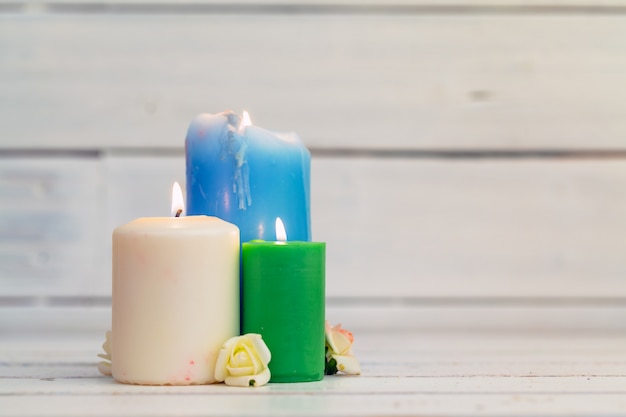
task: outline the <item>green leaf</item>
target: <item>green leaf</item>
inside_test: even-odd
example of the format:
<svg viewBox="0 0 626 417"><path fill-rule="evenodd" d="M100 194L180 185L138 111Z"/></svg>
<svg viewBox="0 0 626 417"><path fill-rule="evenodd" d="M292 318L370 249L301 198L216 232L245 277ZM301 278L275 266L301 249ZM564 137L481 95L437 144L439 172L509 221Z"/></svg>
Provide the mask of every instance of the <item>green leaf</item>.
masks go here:
<svg viewBox="0 0 626 417"><path fill-rule="evenodd" d="M325 364L325 375L333 375L337 373L338 372L336 359L335 361L334 357L329 359L328 358Z"/></svg>

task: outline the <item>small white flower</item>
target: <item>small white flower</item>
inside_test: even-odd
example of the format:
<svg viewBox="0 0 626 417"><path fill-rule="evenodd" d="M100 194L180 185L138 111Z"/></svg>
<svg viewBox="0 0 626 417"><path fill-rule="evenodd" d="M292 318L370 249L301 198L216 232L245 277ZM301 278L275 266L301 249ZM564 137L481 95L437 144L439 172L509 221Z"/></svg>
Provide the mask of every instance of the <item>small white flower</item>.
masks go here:
<svg viewBox="0 0 626 417"><path fill-rule="evenodd" d="M219 382L223 381L228 385L245 387L252 386L256 387L264 385L269 381L271 374L268 365L271 359L271 354L267 346L259 334L246 334L246 335L234 337L225 342L218 355L215 371L215 379Z"/></svg>
<svg viewBox="0 0 626 417"><path fill-rule="evenodd" d="M342 328L340 324L332 327L327 320L325 323L325 334L327 351L326 354L326 374L333 374L339 371L348 374L357 375L361 373L360 364L352 352L351 349L354 339L352 333L347 330Z"/></svg>
<svg viewBox="0 0 626 417"><path fill-rule="evenodd" d="M111 348L112 332L107 330L106 335L106 339L102 347L105 353L106 354L98 354L97 356L105 360L98 363L97 367L100 373L106 376L111 376L112 374L111 367L112 363L111 352Z"/></svg>

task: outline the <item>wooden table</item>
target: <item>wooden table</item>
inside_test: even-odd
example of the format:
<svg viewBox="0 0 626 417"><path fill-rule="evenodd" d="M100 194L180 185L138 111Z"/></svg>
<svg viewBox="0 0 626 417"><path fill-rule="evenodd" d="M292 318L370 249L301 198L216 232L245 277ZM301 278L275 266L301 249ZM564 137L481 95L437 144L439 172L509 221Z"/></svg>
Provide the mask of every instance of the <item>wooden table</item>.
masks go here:
<svg viewBox="0 0 626 417"><path fill-rule="evenodd" d="M540 416L567 415L603 416L626 415L626 335L622 332L563 332L553 333L501 331L428 331L419 332L382 331L362 332L356 335L355 351L362 363L363 374L359 377L333 376L316 383L274 384L252 389L228 387L223 385L180 387L162 387L122 385L98 374L95 362L103 338L94 332L79 332L11 335L0 339L0 416L169 416L173 415L200 416L224 415L395 416L440 415L457 416L480 415Z"/></svg>

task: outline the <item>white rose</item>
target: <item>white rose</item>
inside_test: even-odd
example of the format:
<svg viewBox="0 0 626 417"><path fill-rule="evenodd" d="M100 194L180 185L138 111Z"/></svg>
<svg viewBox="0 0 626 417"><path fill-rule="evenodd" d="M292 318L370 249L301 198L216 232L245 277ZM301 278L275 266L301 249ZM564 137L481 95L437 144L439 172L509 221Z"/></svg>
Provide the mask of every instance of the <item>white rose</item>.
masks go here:
<svg viewBox="0 0 626 417"><path fill-rule="evenodd" d="M234 337L225 342L218 355L215 371L215 377L218 382L224 381L227 385L247 387L250 386L261 386L265 384L269 381L271 375L268 365L271 359L271 354L260 334L246 334L246 335Z"/></svg>
<svg viewBox="0 0 626 417"><path fill-rule="evenodd" d="M111 343L112 335L111 331L106 331L106 339L102 347L105 353L106 354L98 354L97 356L105 360L98 363L97 367L100 373L106 376L111 376L112 374L111 367L112 363L111 352Z"/></svg>
<svg viewBox="0 0 626 417"><path fill-rule="evenodd" d="M339 371L348 374L357 375L361 373L360 364L356 358L352 353L351 349L354 339L352 333L347 330L342 328L340 323L333 327L326 320L325 327L325 334L327 351L326 356L326 374L333 374Z"/></svg>

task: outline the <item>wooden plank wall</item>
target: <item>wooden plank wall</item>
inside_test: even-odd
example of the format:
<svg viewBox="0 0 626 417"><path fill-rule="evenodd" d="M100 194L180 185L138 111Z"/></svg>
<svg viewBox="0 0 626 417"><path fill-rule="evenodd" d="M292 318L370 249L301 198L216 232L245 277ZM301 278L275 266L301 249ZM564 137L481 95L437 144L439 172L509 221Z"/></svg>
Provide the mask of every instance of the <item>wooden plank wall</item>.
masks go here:
<svg viewBox="0 0 626 417"><path fill-rule="evenodd" d="M312 151L312 219L314 239L328 242L327 292L331 306L372 311L386 305L403 317L405 308L443 307L568 308L570 322L594 309L626 312L626 1L432 2L416 0L355 2L254 1L226 3L201 0L180 4L174 2L60 1L1 1L0 6L0 302L6 305L57 305L106 300L110 293L110 233L115 226L137 217L167 214L171 181L184 181L183 143L187 124L196 113L249 109L254 122L269 129L297 131ZM609 315L590 315L600 323Z"/></svg>

